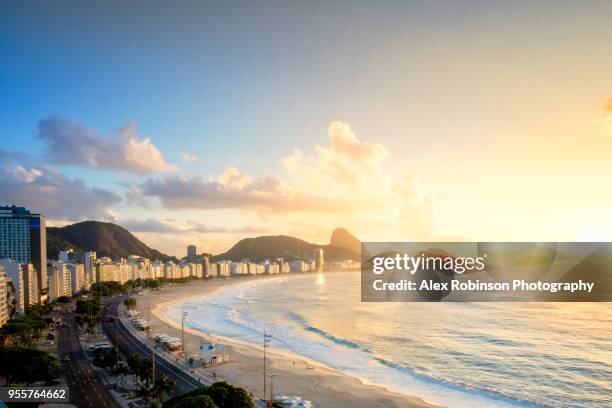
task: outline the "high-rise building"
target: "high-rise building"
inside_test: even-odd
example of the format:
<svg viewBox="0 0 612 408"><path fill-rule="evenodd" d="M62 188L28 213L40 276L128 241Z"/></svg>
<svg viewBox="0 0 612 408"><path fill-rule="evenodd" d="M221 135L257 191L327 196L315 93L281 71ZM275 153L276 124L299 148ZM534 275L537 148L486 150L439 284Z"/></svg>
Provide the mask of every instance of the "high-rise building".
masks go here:
<svg viewBox="0 0 612 408"><path fill-rule="evenodd" d="M52 261L49 277L49 300L53 301L62 296L72 296L72 280L70 271L67 266L67 265L60 261Z"/></svg>
<svg viewBox="0 0 612 408"><path fill-rule="evenodd" d="M190 257L195 257L197 254L197 249L195 245L191 245L187 246L187 256Z"/></svg>
<svg viewBox="0 0 612 408"><path fill-rule="evenodd" d="M44 217L39 214L30 213L30 211L23 207L18 207L14 206L0 206L0 258L9 258L20 263L32 263L37 273L37 285L39 292L39 301L43 301L46 297L48 289L47 280L46 224Z"/></svg>
<svg viewBox="0 0 612 408"><path fill-rule="evenodd" d="M82 264L77 264L71 263L66 265L71 277L71 294L74 295L78 292L89 288L86 282L85 276L84 265Z"/></svg>
<svg viewBox="0 0 612 408"><path fill-rule="evenodd" d="M39 293L38 286L37 273L35 269L31 263L27 264L22 264L22 268L24 289L24 302L26 310L30 306L39 303Z"/></svg>
<svg viewBox="0 0 612 408"><path fill-rule="evenodd" d="M319 272L323 270L324 260L324 253L323 249L319 248L318 248L316 249L315 249L313 254L315 265L315 270Z"/></svg>
<svg viewBox="0 0 612 408"><path fill-rule="evenodd" d="M15 308L17 313L24 313L27 306L26 295L26 290L24 282L24 276L25 264L21 264L8 258L0 259L0 264L3 268L7 278L11 281L15 290Z"/></svg>
<svg viewBox="0 0 612 408"><path fill-rule="evenodd" d="M68 250L63 250L59 251L58 256L58 260L63 262L66 263L73 263L76 261L77 253L76 255L73 249L66 249Z"/></svg>
<svg viewBox="0 0 612 408"><path fill-rule="evenodd" d="M93 284L96 280L96 273L95 266L96 256L96 252L87 252L83 254L84 273L85 273L86 288L88 289L89 285Z"/></svg>
<svg viewBox="0 0 612 408"><path fill-rule="evenodd" d="M211 274L209 268L210 270L210 262L208 257L203 257L202 260L202 273L204 278L207 278L212 275Z"/></svg>
<svg viewBox="0 0 612 408"><path fill-rule="evenodd" d="M0 327L2 327L6 322L8 318L8 312L7 291L7 279L6 275L2 266L0 266Z"/></svg>

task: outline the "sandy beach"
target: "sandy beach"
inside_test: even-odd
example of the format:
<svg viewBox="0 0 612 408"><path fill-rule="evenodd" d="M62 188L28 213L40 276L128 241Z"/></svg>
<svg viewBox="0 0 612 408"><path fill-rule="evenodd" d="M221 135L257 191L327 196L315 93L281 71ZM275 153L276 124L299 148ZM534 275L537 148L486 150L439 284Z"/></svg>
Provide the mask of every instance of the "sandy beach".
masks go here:
<svg viewBox="0 0 612 408"><path fill-rule="evenodd" d="M430 407L434 406L418 398L390 391L381 386L365 384L359 379L317 364L313 370L306 367L316 363L300 357L268 349L268 370L276 374L274 381L274 394L295 395L314 402L319 406L327 408L362 407L380 408L397 407ZM181 338L180 324L165 317L164 312L168 305L193 297L208 294L227 285L241 283L252 277L235 279L202 281L193 281L187 284L171 285L136 297L137 303L136 309L140 311L145 319L149 311L154 333L164 333ZM214 381L226 381L246 389L257 398L263 397L263 348L223 338L221 340L232 361L212 368L198 370L201 375ZM207 334L185 327L185 345L187 355L196 354L202 339L209 340Z"/></svg>

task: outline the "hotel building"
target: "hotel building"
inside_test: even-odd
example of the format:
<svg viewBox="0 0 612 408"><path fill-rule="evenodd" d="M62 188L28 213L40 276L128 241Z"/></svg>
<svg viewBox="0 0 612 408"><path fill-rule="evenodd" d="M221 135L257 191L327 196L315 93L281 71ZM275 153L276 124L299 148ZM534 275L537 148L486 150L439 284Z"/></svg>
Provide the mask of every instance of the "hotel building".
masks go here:
<svg viewBox="0 0 612 408"><path fill-rule="evenodd" d="M44 217L39 214L34 214L23 207L18 207L14 206L0 206L0 258L9 258L19 263L31 263L37 271L38 302L43 301L46 297L48 287L47 280L46 224Z"/></svg>

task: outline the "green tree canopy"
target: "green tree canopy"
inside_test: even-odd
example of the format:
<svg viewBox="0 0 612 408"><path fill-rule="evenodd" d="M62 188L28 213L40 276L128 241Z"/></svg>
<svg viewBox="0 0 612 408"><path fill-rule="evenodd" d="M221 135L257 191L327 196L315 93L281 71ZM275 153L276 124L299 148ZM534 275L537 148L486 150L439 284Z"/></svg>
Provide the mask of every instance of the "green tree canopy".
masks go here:
<svg viewBox="0 0 612 408"><path fill-rule="evenodd" d="M175 408L220 408L214 402L208 395L197 395L199 396L185 398L181 399L178 403L173 406Z"/></svg>
<svg viewBox="0 0 612 408"><path fill-rule="evenodd" d="M189 401L201 396L208 396L217 407L230 408L254 408L254 403L246 390L242 388L234 386L225 382L218 382L208 386L204 386L188 392L182 395L170 399L162 406L165 408L184 408L191 407L191 405L177 405L180 404L190 404L195 401Z"/></svg>
<svg viewBox="0 0 612 408"><path fill-rule="evenodd" d="M24 384L28 385L35 382L40 381L50 382L55 379L63 376L63 371L56 357L45 351L36 349L17 347L0 347L0 377L6 378L8 384Z"/></svg>

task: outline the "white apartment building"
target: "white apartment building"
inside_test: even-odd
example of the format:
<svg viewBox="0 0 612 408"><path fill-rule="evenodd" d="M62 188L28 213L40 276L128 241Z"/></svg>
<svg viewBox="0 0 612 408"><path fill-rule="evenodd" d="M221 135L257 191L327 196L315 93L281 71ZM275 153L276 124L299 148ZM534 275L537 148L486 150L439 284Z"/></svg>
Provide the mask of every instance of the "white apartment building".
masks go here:
<svg viewBox="0 0 612 408"><path fill-rule="evenodd" d="M2 266L0 264L0 328L4 325L8 319L8 315L7 290L7 277Z"/></svg>
<svg viewBox="0 0 612 408"><path fill-rule="evenodd" d="M83 261L85 277L86 282L88 287L96 281L96 272L95 268L96 258L96 252L87 252L83 254Z"/></svg>
<svg viewBox="0 0 612 408"><path fill-rule="evenodd" d="M233 275L244 275L248 274L248 264L243 262L231 262L230 265L230 274Z"/></svg>
<svg viewBox="0 0 612 408"><path fill-rule="evenodd" d="M10 259L0 259L0 265L3 269L7 280L11 281L15 290L16 309L18 313L24 313L26 306L24 281L22 264ZM0 296L6 299L6 289L4 292L0 292Z"/></svg>
<svg viewBox="0 0 612 408"><path fill-rule="evenodd" d="M75 295L76 293L85 289L89 289L89 286L85 278L85 268L83 264L77 264L72 263L68 264L65 264L70 273L71 281L71 285L72 295Z"/></svg>
<svg viewBox="0 0 612 408"><path fill-rule="evenodd" d="M209 263L208 265L208 269L206 273L206 278L217 277L218 275L218 265L215 263Z"/></svg>
<svg viewBox="0 0 612 408"><path fill-rule="evenodd" d="M280 264L267 262L267 263L264 264L265 269L265 273L271 275L278 274L280 273L280 269L279 265Z"/></svg>
<svg viewBox="0 0 612 408"><path fill-rule="evenodd" d="M8 259L0 259L0 266L3 266L7 279L11 281L15 290L16 309L18 313L24 313L28 306L38 303L39 298L37 281L38 281L36 271L31 263L21 263Z"/></svg>
<svg viewBox="0 0 612 408"><path fill-rule="evenodd" d="M71 275L67 265L60 261L52 261L50 270L49 271L49 300L53 301L62 296L72 296Z"/></svg>
<svg viewBox="0 0 612 408"><path fill-rule="evenodd" d="M189 274L192 278L193 277L201 279L203 276L203 271L202 264L200 263L191 263L187 265L189 269Z"/></svg>
<svg viewBox="0 0 612 408"><path fill-rule="evenodd" d="M319 248L318 248L313 251L314 263L314 270L318 271L322 271L324 266L324 253L323 249Z"/></svg>
<svg viewBox="0 0 612 408"><path fill-rule="evenodd" d="M167 261L164 265L164 272L163 277L167 279L175 279L178 277L177 266L174 262L170 261Z"/></svg>
<svg viewBox="0 0 612 408"><path fill-rule="evenodd" d="M180 265L179 268L179 276L182 278L189 278L190 276L190 269L188 265Z"/></svg>
<svg viewBox="0 0 612 408"><path fill-rule="evenodd" d="M302 260L296 260L289 263L289 267L291 272L304 272L312 269L310 263L308 263Z"/></svg>
<svg viewBox="0 0 612 408"><path fill-rule="evenodd" d="M151 278L155 278L154 279L163 277L164 269L163 264L159 261L154 261L151 265Z"/></svg>
<svg viewBox="0 0 612 408"><path fill-rule="evenodd" d="M217 267L217 276L230 276L230 261L220 261L216 263Z"/></svg>

